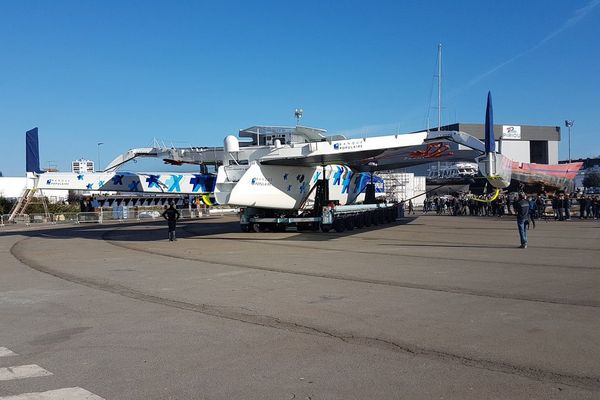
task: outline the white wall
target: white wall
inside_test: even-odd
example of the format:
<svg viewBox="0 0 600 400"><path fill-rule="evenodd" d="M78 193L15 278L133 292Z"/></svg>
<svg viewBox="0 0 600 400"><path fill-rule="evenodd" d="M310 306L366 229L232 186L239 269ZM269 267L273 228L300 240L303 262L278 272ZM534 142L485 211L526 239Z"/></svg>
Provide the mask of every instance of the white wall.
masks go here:
<svg viewBox="0 0 600 400"><path fill-rule="evenodd" d="M519 162L530 163L530 145L529 141L509 140L502 140L500 144L501 153L511 159Z"/></svg>
<svg viewBox="0 0 600 400"><path fill-rule="evenodd" d="M558 159L559 141L548 141L548 164L558 164Z"/></svg>

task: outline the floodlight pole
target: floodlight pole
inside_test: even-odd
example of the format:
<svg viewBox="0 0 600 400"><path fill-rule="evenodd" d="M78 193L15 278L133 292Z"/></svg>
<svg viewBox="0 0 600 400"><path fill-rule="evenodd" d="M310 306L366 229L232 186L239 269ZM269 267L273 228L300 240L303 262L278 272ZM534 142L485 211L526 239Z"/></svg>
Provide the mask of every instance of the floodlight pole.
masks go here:
<svg viewBox="0 0 600 400"><path fill-rule="evenodd" d="M295 109L295 113L294 114L297 121L296 125L298 126L299 124L300 119L303 117L303 109L301 108L299 109Z"/></svg>
<svg viewBox="0 0 600 400"><path fill-rule="evenodd" d="M100 146L104 144L103 142L98 142L97 145L97 160L98 166L95 168L96 172L97 172L100 167Z"/></svg>
<svg viewBox="0 0 600 400"><path fill-rule="evenodd" d="M571 163L571 128L572 128L574 124L574 120L565 120L565 125L568 129L568 155L569 163Z"/></svg>

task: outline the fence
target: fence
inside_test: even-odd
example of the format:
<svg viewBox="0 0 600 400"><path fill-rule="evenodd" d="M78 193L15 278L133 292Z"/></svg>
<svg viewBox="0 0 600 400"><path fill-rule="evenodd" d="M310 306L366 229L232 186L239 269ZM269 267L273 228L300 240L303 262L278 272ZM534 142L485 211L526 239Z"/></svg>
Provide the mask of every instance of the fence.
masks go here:
<svg viewBox="0 0 600 400"><path fill-rule="evenodd" d="M137 209L124 211L122 210L116 211L112 209L100 209L99 211L91 212L65 213L53 213L48 215L41 213L24 214L17 216L11 221L9 221L9 214L0 215L0 227L8 226L21 225L29 226L33 225L52 224L69 224L92 223L117 222L132 222L152 220L163 218L159 209ZM195 219L212 216L216 216L233 215L239 213L239 209L234 208L230 208L212 207L214 208L196 209L179 209L181 219Z"/></svg>

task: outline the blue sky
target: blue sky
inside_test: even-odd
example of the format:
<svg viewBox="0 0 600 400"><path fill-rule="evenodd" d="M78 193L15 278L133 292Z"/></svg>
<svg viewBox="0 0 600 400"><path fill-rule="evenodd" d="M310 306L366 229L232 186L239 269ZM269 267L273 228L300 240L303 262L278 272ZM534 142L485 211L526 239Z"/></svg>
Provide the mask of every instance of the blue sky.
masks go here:
<svg viewBox="0 0 600 400"><path fill-rule="evenodd" d="M492 90L496 123L562 126L566 118L575 120L571 150L573 158L600 156L598 120L600 84L600 0L450 1L65 1L0 1L0 134L2 146L0 169L6 177L24 175L24 131L39 126L42 165L55 164L65 172L74 158L97 159L98 141L101 145L101 165L130 148L149 146L155 137L170 145L221 146L224 136L258 124L294 125L293 109L301 107L306 111L302 124L356 136L406 132L425 128L436 63L437 43L443 43L444 93L443 123L484 121L486 91ZM568 157L565 128L559 157ZM436 110L431 109L431 126L437 125Z"/></svg>

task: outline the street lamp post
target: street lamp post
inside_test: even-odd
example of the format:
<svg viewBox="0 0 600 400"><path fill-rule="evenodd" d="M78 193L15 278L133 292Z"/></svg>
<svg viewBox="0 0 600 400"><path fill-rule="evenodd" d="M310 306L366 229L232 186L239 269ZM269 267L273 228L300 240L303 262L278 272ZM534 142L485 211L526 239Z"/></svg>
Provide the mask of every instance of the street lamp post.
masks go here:
<svg viewBox="0 0 600 400"><path fill-rule="evenodd" d="M571 128L572 128L574 124L574 120L565 120L565 125L568 129L568 155L569 163L571 163Z"/></svg>
<svg viewBox="0 0 600 400"><path fill-rule="evenodd" d="M103 142L98 142L97 145L97 161L98 165L96 169L97 172L100 167L100 146L104 144Z"/></svg>

